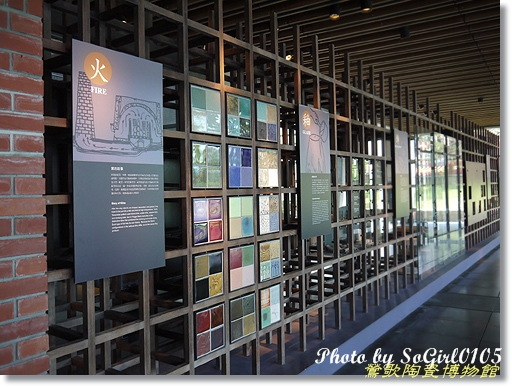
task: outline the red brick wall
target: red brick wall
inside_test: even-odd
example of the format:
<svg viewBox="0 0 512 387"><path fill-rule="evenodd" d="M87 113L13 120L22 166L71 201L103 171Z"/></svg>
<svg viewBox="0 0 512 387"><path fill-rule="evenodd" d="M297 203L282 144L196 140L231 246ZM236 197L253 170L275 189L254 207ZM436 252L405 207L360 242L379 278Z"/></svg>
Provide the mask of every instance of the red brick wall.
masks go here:
<svg viewBox="0 0 512 387"><path fill-rule="evenodd" d="M39 374L48 372L49 364L47 352L49 344L46 332L48 328L47 266L46 261L46 208L43 196L45 192L44 169L44 148L42 32L42 0L0 0L0 374Z"/></svg>

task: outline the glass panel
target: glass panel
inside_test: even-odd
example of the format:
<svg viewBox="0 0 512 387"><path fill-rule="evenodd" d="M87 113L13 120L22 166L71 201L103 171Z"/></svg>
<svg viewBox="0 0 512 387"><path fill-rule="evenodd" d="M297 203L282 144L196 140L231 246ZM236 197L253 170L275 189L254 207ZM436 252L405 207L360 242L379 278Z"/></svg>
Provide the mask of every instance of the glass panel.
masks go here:
<svg viewBox="0 0 512 387"><path fill-rule="evenodd" d="M376 160L375 163L375 185L383 185L384 183L383 171L384 169L384 161L380 160Z"/></svg>
<svg viewBox="0 0 512 387"><path fill-rule="evenodd" d="M366 159L365 158L364 163L365 181L365 185L372 185L374 184L373 173L373 164L372 160Z"/></svg>
<svg viewBox="0 0 512 387"><path fill-rule="evenodd" d="M426 237L433 237L434 235L433 189L432 172L432 154L428 152L419 152L418 157L418 176L419 192L420 196L419 201L419 209L424 229L427 234Z"/></svg>
<svg viewBox="0 0 512 387"><path fill-rule="evenodd" d="M385 204L384 200L385 200L384 194L384 190L383 189L380 189L376 190L376 197L375 201L376 207L376 212L379 216L379 214L384 214L385 210Z"/></svg>
<svg viewBox="0 0 512 387"><path fill-rule="evenodd" d="M347 191L341 191L339 192L338 193L338 217L340 221L345 220L350 218L350 210L349 195Z"/></svg>
<svg viewBox="0 0 512 387"><path fill-rule="evenodd" d="M448 210L446 202L447 201L446 188L446 162L444 154L435 154L435 190L436 194L435 201L436 199L437 230L438 235L443 235L448 232L447 227L447 210Z"/></svg>
<svg viewBox="0 0 512 387"><path fill-rule="evenodd" d="M459 229L460 225L459 220L459 180L458 167L457 156L453 155L447 155L447 168L448 190L448 204L450 224L450 229L451 231Z"/></svg>
<svg viewBox="0 0 512 387"><path fill-rule="evenodd" d="M366 216L373 216L374 214L374 190L366 190L365 193L365 212Z"/></svg>
<svg viewBox="0 0 512 387"><path fill-rule="evenodd" d="M350 252L349 239L348 241L350 227L349 225L339 226L339 235L340 255L343 256L349 254Z"/></svg>
<svg viewBox="0 0 512 387"><path fill-rule="evenodd" d="M447 152L448 154L455 155L457 154L457 141L455 138L448 136L446 136Z"/></svg>
<svg viewBox="0 0 512 387"><path fill-rule="evenodd" d="M354 186L358 186L362 185L361 178L361 159L356 158L352 158L352 185Z"/></svg>
<svg viewBox="0 0 512 387"><path fill-rule="evenodd" d="M363 245L363 226L362 222L358 222L353 224L353 238L354 252L356 252L362 249Z"/></svg>
<svg viewBox="0 0 512 387"><path fill-rule="evenodd" d="M364 215L364 195L364 191L362 191L356 190L358 191L353 191L353 218L362 218Z"/></svg>
<svg viewBox="0 0 512 387"><path fill-rule="evenodd" d="M346 157L337 157L337 173L338 185L345 186L349 184L348 179L347 170L348 158Z"/></svg>
<svg viewBox="0 0 512 387"><path fill-rule="evenodd" d="M435 152L444 153L445 151L445 136L442 134L435 132L434 133L434 150Z"/></svg>

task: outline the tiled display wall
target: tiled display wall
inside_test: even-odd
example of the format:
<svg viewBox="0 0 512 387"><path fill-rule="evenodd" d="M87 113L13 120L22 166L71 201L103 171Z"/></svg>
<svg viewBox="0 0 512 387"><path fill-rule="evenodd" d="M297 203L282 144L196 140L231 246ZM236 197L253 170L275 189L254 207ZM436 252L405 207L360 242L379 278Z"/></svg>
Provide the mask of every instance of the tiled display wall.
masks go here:
<svg viewBox="0 0 512 387"><path fill-rule="evenodd" d="M168 2L170 11L161 9L161 3L127 2L122 4L142 29L113 20L118 10L105 0L97 0L93 9L106 9L94 23L78 23L83 30L75 36L77 21L91 16L83 7L61 7L61 2L44 2L44 21L45 93L45 169L48 236L48 306L50 374L87 373L154 373L192 374L214 366L216 373L233 373L230 357L243 355L250 368L239 372L261 374L260 354L275 351L279 360L288 356L284 333L291 324L300 323L299 340L304 347L311 316L332 307L336 330L354 318L356 309L370 310L370 291L376 301L415 280L421 223L415 207L408 217L394 218L391 139L393 129L405 130L413 140L418 126L449 133L466 148L477 149L474 154L456 154L460 169L462 161L484 162L482 155L490 149L492 165L488 223L475 225L465 236L469 247L499 227L499 204L497 176L499 149L496 139L485 137L480 129L440 123L411 109L403 101L416 100L416 95L384 81L346 57L338 64L333 51L330 76L308 67L309 55L286 62L276 36L259 36L250 25L243 25L243 34L215 30L223 18L214 2L205 1L214 16L209 23L189 23L182 15L196 12L189 2ZM67 78L70 53L68 42L80 36L96 44L111 36L111 46L131 54L164 63L162 91L165 178L164 187L166 232L172 242L167 245L165 267L85 284L74 284L71 266L73 262L71 238L72 201L70 161L71 146L69 101L72 91ZM331 170L332 233L308 240L298 239L298 183L297 112L299 103L329 112ZM300 43L301 50L319 51L310 40L301 42L300 34L290 44ZM325 332L327 318L317 318L313 332ZM161 34L157 31L181 31L184 42ZM261 338L279 336L277 348ZM364 85L382 90L380 97L372 95ZM234 35L254 38L255 48ZM411 194L420 190L411 179ZM386 92L400 99L386 101ZM278 53L265 50L279 46Z"/></svg>

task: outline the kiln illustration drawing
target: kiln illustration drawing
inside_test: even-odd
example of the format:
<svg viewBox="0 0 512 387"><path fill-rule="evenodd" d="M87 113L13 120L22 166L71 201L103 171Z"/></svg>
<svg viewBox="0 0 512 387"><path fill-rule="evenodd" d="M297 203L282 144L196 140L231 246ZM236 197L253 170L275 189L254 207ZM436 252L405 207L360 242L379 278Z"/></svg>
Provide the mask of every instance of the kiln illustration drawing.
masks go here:
<svg viewBox="0 0 512 387"><path fill-rule="evenodd" d="M76 149L81 152L106 154L124 156L137 156L144 152L162 149L162 129L160 109L160 103L129 97L117 95L115 100L114 119L109 128L113 134L110 138L98 138L94 122L94 109L91 88L91 82L84 72L79 72L78 79L76 124L73 141Z"/></svg>

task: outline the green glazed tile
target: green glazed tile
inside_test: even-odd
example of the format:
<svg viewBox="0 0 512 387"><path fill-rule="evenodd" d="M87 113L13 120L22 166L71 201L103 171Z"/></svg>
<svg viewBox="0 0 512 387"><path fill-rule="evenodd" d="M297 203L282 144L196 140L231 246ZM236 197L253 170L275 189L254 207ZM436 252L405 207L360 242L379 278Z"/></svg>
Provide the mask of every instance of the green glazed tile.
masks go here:
<svg viewBox="0 0 512 387"><path fill-rule="evenodd" d="M229 115L239 116L239 98L236 96L229 94L227 96L227 111Z"/></svg>
<svg viewBox="0 0 512 387"><path fill-rule="evenodd" d="M210 188L221 188L222 183L221 180L221 168L219 167L208 167L208 172L207 182L208 180L207 187Z"/></svg>
<svg viewBox="0 0 512 387"><path fill-rule="evenodd" d="M254 245L250 245L248 246L244 246L242 249L242 266L246 266L254 264Z"/></svg>
<svg viewBox="0 0 512 387"><path fill-rule="evenodd" d="M191 90L192 106L196 108L205 110L206 108L206 90L192 85Z"/></svg>
<svg viewBox="0 0 512 387"><path fill-rule="evenodd" d="M240 197L230 197L229 200L229 214L230 218L237 218L241 217L242 213L241 212L241 208L242 198Z"/></svg>
<svg viewBox="0 0 512 387"><path fill-rule="evenodd" d="M255 307L255 299L254 294L244 297L242 300L243 315L246 316L254 313Z"/></svg>
<svg viewBox="0 0 512 387"><path fill-rule="evenodd" d="M249 196L250 197L242 197L241 200L241 216L247 216L245 217L253 216L253 210L254 212L253 205L253 197Z"/></svg>
<svg viewBox="0 0 512 387"><path fill-rule="evenodd" d="M193 164L198 164L205 165L206 163L206 145L201 143L193 143L192 146L192 152Z"/></svg>
<svg viewBox="0 0 512 387"><path fill-rule="evenodd" d="M240 137L251 138L251 123L249 119L240 118Z"/></svg>
<svg viewBox="0 0 512 387"><path fill-rule="evenodd" d="M221 151L220 150L220 146L218 146L208 145L207 150L207 164L210 166L220 166L220 155Z"/></svg>
<svg viewBox="0 0 512 387"><path fill-rule="evenodd" d="M207 184L207 167L203 166L193 166L192 184L193 188L206 188Z"/></svg>
<svg viewBox="0 0 512 387"><path fill-rule="evenodd" d="M236 299L231 301L230 302L230 310L231 314L230 317L231 321L233 321L241 318L243 315L242 300L240 299Z"/></svg>

